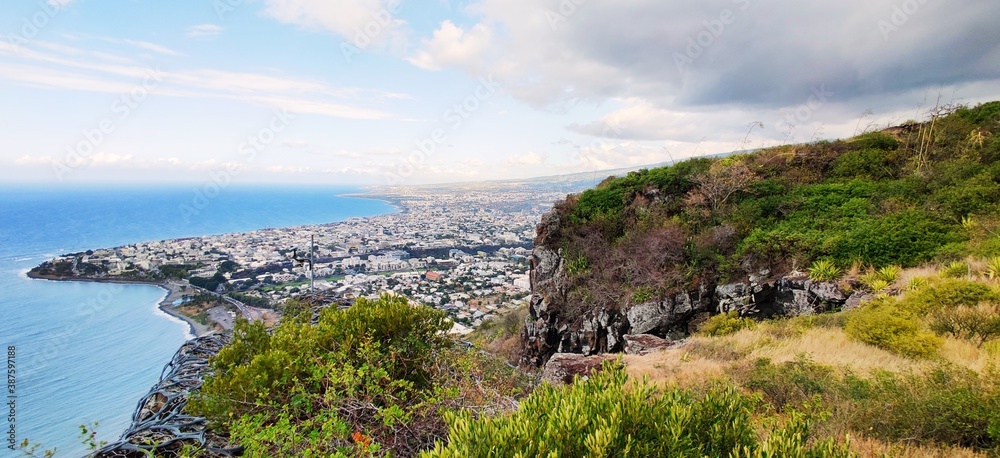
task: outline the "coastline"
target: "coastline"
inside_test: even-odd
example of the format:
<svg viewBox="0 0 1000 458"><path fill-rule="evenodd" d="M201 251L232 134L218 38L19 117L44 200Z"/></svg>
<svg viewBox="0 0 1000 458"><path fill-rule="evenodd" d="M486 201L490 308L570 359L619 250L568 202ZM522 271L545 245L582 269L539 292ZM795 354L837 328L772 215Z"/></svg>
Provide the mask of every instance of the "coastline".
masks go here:
<svg viewBox="0 0 1000 458"><path fill-rule="evenodd" d="M188 333L195 338L201 337L215 332L210 326L204 325L179 312L177 307L173 306L173 301L182 297L184 289L183 285L175 281L149 281L112 278L78 277L58 277L35 274L29 271L25 275L28 279L68 282L82 282L127 284L156 286L166 291L164 298L157 303L157 307L160 311L169 316L185 322L188 326Z"/></svg>

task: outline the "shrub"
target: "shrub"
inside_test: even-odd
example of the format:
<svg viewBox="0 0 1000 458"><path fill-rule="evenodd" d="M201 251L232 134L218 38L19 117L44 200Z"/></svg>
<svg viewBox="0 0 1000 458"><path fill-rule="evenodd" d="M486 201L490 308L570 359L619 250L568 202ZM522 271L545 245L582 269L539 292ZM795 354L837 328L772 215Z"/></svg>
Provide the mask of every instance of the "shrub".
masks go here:
<svg viewBox="0 0 1000 458"><path fill-rule="evenodd" d="M992 257L986 260L986 264L985 273L989 279L995 279L1000 278L1000 257Z"/></svg>
<svg viewBox="0 0 1000 458"><path fill-rule="evenodd" d="M698 329L701 334L709 336L723 336L733 334L743 329L753 328L757 323L750 318L740 318L736 311L732 311L727 313L715 315L707 319Z"/></svg>
<svg viewBox="0 0 1000 458"><path fill-rule="evenodd" d="M885 151L891 151L899 148L900 142L891 135L883 132L872 132L860 135L851 140L852 146L863 149L869 148L873 149L877 149Z"/></svg>
<svg viewBox="0 0 1000 458"><path fill-rule="evenodd" d="M851 337L862 342L911 358L926 358L932 356L943 343L939 338L930 333L922 331L923 325L921 321L906 311L889 305L890 298L871 302L868 306L854 311L847 320L844 331Z"/></svg>
<svg viewBox="0 0 1000 458"><path fill-rule="evenodd" d="M816 395L822 394L833 389L833 385L836 381L831 368L813 363L801 356L795 360L776 365L766 358L757 359L749 372L745 385L749 388L762 393L765 399L776 411L781 412L788 406L794 407L807 403Z"/></svg>
<svg viewBox="0 0 1000 458"><path fill-rule="evenodd" d="M899 306L919 316L923 316L939 308L948 308L962 306L973 306L985 301L1000 300L1000 296L988 286L981 283L958 279L946 279L930 282L925 286L907 294L901 299Z"/></svg>
<svg viewBox="0 0 1000 458"><path fill-rule="evenodd" d="M902 271L901 267L892 265L894 266L886 266L881 268L877 270L877 274L879 278L890 284L896 281L899 275Z"/></svg>
<svg viewBox="0 0 1000 458"><path fill-rule="evenodd" d="M751 418L758 399L742 394L734 388L712 388L703 397L675 387L662 391L645 382L629 383L623 368L608 364L599 374L563 387L541 386L521 403L517 411L510 415L475 419L466 411L449 416L449 432L447 444L438 441L433 450L422 454L426 458L538 456L819 456L824 452L831 452L830 456L847 456L847 449L830 441L810 444L812 418L795 412L785 427L765 432L763 440L757 438L758 423Z"/></svg>
<svg viewBox="0 0 1000 458"><path fill-rule="evenodd" d="M970 275L970 267L967 263L960 261L955 261L948 264L941 269L940 274L942 277L949 278L962 278Z"/></svg>
<svg viewBox="0 0 1000 458"><path fill-rule="evenodd" d="M980 349L988 341L1000 337L1000 313L996 304L983 304L972 306L962 306L950 308L943 308L933 311L930 328L938 334L950 334L958 338L964 338L975 342Z"/></svg>
<svg viewBox="0 0 1000 458"><path fill-rule="evenodd" d="M261 323L238 322L232 341L211 360L213 372L187 406L187 412L208 418L213 429L245 447L247 456L314 456L382 454L413 455L446 433L441 408L448 407L500 405L501 399L518 393L518 376L504 364L457 348L442 333L452 327L444 313L424 306L412 306L405 298L384 295L377 300L360 299L349 309L325 308L320 312L317 325L300 319L282 322L270 336Z"/></svg>
<svg viewBox="0 0 1000 458"><path fill-rule="evenodd" d="M832 261L826 260L817 260L809 267L809 278L815 281L832 281L838 278L841 274L841 269L836 266Z"/></svg>
<svg viewBox="0 0 1000 458"><path fill-rule="evenodd" d="M885 440L913 440L923 443L939 443L984 449L996 446L998 440L989 433L988 428L1000 419L1000 399L995 381L967 369L948 366L940 366L924 374L907 374L901 375L882 372L866 383L865 390L854 391L852 414L848 417L854 429Z"/></svg>

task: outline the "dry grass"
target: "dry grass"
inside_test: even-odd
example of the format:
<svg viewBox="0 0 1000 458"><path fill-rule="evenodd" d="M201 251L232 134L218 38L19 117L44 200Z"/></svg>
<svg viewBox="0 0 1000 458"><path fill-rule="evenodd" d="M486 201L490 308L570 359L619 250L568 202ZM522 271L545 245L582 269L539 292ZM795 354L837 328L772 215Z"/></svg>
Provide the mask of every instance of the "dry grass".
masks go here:
<svg viewBox="0 0 1000 458"><path fill-rule="evenodd" d="M945 339L944 345L939 351L939 355L946 360L955 364L966 367L980 373L986 373L992 370L996 370L1000 364L1000 353L990 350L996 348L995 345L985 345L981 348L977 348L975 344L967 340L957 339L949 337Z"/></svg>
<svg viewBox="0 0 1000 458"><path fill-rule="evenodd" d="M920 267L905 269L901 272L895 284L902 287L909 285L910 281L915 278L928 278L926 279L936 278L939 276L938 267L931 265L925 265Z"/></svg>
<svg viewBox="0 0 1000 458"><path fill-rule="evenodd" d="M989 456L967 448L944 446L922 446L897 442L891 443L864 437L851 437L851 450L859 456L864 458L869 457L934 458L974 458Z"/></svg>
<svg viewBox="0 0 1000 458"><path fill-rule="evenodd" d="M775 363L791 361L804 356L816 363L849 370L862 376L885 370L900 373L911 372L918 373L934 366L936 362L932 360L913 360L851 339L841 330L836 328L816 327L795 330L793 326L766 323L754 329L745 329L729 336L721 337L693 336L682 346L642 356L626 355L623 359L632 377L648 377L651 382L691 386L708 379L724 378L734 363L766 357ZM1000 368L1000 351L992 351L989 345L981 349L967 341L948 337L938 356L952 363L982 373Z"/></svg>
<svg viewBox="0 0 1000 458"><path fill-rule="evenodd" d="M648 354L643 356L633 355L623 355L623 361L626 365L628 376L639 379L645 377L654 384L666 384L687 387L698 386L707 381L723 379L728 363L691 354L686 346L682 346Z"/></svg>

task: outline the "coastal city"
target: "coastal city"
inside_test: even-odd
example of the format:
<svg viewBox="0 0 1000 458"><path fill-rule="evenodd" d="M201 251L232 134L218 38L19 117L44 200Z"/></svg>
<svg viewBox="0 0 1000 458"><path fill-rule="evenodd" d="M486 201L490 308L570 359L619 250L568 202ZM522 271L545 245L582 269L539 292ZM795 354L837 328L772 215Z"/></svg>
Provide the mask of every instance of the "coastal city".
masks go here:
<svg viewBox="0 0 1000 458"><path fill-rule="evenodd" d="M389 291L446 311L456 324L453 332L462 333L522 303L530 292L529 259L536 223L555 201L566 196L566 190L539 185L506 183L469 186L378 188L360 197L384 200L398 209L395 213L325 224L147 242L62 255L33 270L35 276L156 282L170 291L163 305L165 310L191 323L193 328L228 329L236 316L269 321L276 319L283 301L312 293L343 298L374 297Z"/></svg>

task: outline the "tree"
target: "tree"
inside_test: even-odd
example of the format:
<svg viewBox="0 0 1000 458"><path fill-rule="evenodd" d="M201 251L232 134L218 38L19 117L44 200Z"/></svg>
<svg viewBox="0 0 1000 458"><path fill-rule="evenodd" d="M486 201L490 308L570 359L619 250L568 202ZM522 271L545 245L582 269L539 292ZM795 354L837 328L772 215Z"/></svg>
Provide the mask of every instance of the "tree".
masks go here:
<svg viewBox="0 0 1000 458"><path fill-rule="evenodd" d="M707 206L713 213L729 201L729 199L738 193L747 190L751 185L759 180L757 176L749 167L742 163L726 166L719 163L708 171L695 174L691 179L697 185L688 193L687 202L694 205Z"/></svg>

